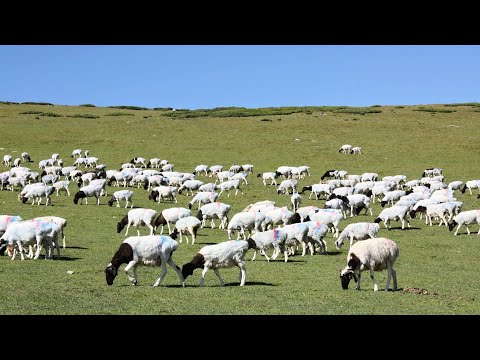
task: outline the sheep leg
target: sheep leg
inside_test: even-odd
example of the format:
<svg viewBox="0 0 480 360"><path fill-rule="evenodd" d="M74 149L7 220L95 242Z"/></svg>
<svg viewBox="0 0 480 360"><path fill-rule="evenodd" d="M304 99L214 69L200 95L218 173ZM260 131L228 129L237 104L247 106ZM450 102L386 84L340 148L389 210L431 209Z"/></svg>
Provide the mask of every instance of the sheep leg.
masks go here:
<svg viewBox="0 0 480 360"><path fill-rule="evenodd" d="M246 268L245 263L246 262L242 261L238 263L239 269L240 267L240 286L244 286L245 285L246 275Z"/></svg>
<svg viewBox="0 0 480 360"><path fill-rule="evenodd" d="M374 275L374 271L371 267L370 269L370 276L374 284L374 291L378 291L378 286L375 279ZM387 283L388 285L389 279L389 278L388 276ZM360 277L359 275L359 280L358 285L360 281ZM388 286L386 289L387 292L388 288ZM389 274L390 276L390 273Z"/></svg>
<svg viewBox="0 0 480 360"><path fill-rule="evenodd" d="M362 271L358 271L357 281L356 286L356 290L360 290L361 273L361 272Z"/></svg>
<svg viewBox="0 0 480 360"><path fill-rule="evenodd" d="M124 270L129 280L130 281L131 281L133 286L137 285L137 263L133 260L127 264L127 265ZM134 276L135 277L131 277L129 273L129 271L133 266Z"/></svg>
<svg viewBox="0 0 480 360"><path fill-rule="evenodd" d="M130 225L130 222L129 224L128 222L126 231L125 236L129 235L128 234L129 229Z"/></svg>
<svg viewBox="0 0 480 360"><path fill-rule="evenodd" d="M467 228L467 232L469 236L470 235L470 231L466 223L465 226Z"/></svg>
<svg viewBox="0 0 480 360"><path fill-rule="evenodd" d="M260 251L261 255L262 255L266 258L269 263L270 259L266 253L262 248Z"/></svg>
<svg viewBox="0 0 480 360"><path fill-rule="evenodd" d="M200 280L199 287L203 287L204 285L205 278L206 272L210 269L206 266L205 266L202 272ZM221 284L223 281L224 280L221 280ZM217 276L219 276L218 274ZM223 287L223 284L222 285Z"/></svg>
<svg viewBox="0 0 480 360"><path fill-rule="evenodd" d="M159 277L153 285L154 286L156 287L157 286L162 282L167 272L166 264L162 261L161 266L161 272Z"/></svg>
<svg viewBox="0 0 480 360"><path fill-rule="evenodd" d="M167 262L173 269L177 274L179 278L181 287L182 286L185 287L185 280L182 273L180 269L175 263L172 258L171 254Z"/></svg>
<svg viewBox="0 0 480 360"><path fill-rule="evenodd" d="M254 253L252 258L251 261L254 261L256 256L257 251L255 250L254 249Z"/></svg>

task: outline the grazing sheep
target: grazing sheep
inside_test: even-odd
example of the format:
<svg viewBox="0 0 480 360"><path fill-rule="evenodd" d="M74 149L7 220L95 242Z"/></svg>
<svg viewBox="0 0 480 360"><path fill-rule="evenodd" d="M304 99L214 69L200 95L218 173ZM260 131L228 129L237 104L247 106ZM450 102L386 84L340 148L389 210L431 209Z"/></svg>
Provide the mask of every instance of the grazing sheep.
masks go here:
<svg viewBox="0 0 480 360"><path fill-rule="evenodd" d="M21 155L22 161L25 162L33 162L33 161L30 156L28 152L22 152Z"/></svg>
<svg viewBox="0 0 480 360"><path fill-rule="evenodd" d="M204 172L206 177L208 174L208 165L202 165L197 165L192 173L196 175L201 173Z"/></svg>
<svg viewBox="0 0 480 360"><path fill-rule="evenodd" d="M460 190L461 186L462 188L463 182L461 181L453 181L448 184L447 188L451 190Z"/></svg>
<svg viewBox="0 0 480 360"><path fill-rule="evenodd" d="M203 288L206 273L210 269L212 269L218 278L222 286L226 286L218 270L220 268L227 268L237 266L240 268L240 286L245 286L246 270L244 256L249 249L257 247L252 239L248 239L247 241L241 240L236 241L232 240L213 245L209 245L202 247L189 263L187 263L182 266L182 274L185 279L192 274L196 268L203 268L202 274L200 280L199 286Z"/></svg>
<svg viewBox="0 0 480 360"><path fill-rule="evenodd" d="M437 176L442 175L443 171L443 169L439 168L428 168L423 171L422 177L431 176Z"/></svg>
<svg viewBox="0 0 480 360"><path fill-rule="evenodd" d="M179 203L178 202L176 197L177 187L173 186L164 186L163 185L153 188L151 194L149 195L149 199L154 201L158 201L158 203L160 203L162 199L175 201L175 203Z"/></svg>
<svg viewBox="0 0 480 360"><path fill-rule="evenodd" d="M352 223L346 226L339 236L335 243L337 250L340 250L342 246L345 239L350 239L350 247L351 249L354 240L358 241L376 237L381 227L377 223L361 222L358 223Z"/></svg>
<svg viewBox="0 0 480 360"><path fill-rule="evenodd" d="M467 211L463 211L458 214L454 216L453 220L448 226L450 231L452 231L455 226L458 225L458 226L454 234L455 235L457 235L458 231L462 225L466 226L468 235L470 235L470 231L467 225L473 223L475 223L480 224L480 210L469 210ZM476 235L480 235L480 228L478 234Z"/></svg>
<svg viewBox="0 0 480 360"><path fill-rule="evenodd" d="M230 172L236 173L241 172L243 171L243 167L241 165L233 164L229 169Z"/></svg>
<svg viewBox="0 0 480 360"><path fill-rule="evenodd" d="M277 174L274 172L263 172L265 173L261 173L257 174L257 177L262 177L262 179L264 186L267 186L266 181L267 180L271 180L270 186L273 185L277 186L276 177L277 179Z"/></svg>
<svg viewBox="0 0 480 360"><path fill-rule="evenodd" d="M193 195L193 190L198 190L201 185L203 185L203 182L198 180L187 180L178 188L178 192L180 195L185 188L187 197L189 192L190 192L192 197Z"/></svg>
<svg viewBox="0 0 480 360"><path fill-rule="evenodd" d="M136 157L131 160L130 163L136 165L141 164L141 167L143 167L147 168L146 162L145 164L146 159L142 157Z"/></svg>
<svg viewBox="0 0 480 360"><path fill-rule="evenodd" d="M11 167L12 156L7 154L8 155L4 155L3 160L3 162L4 166L9 167Z"/></svg>
<svg viewBox="0 0 480 360"><path fill-rule="evenodd" d="M207 183L202 185L198 188L198 192L214 192L218 188L216 184L214 183Z"/></svg>
<svg viewBox="0 0 480 360"><path fill-rule="evenodd" d="M0 237L3 235L7 228L11 223L19 222L23 220L20 216L16 215L0 215Z"/></svg>
<svg viewBox="0 0 480 360"><path fill-rule="evenodd" d="M285 246L290 250L289 255L295 255L295 250L299 243L301 244L302 248L302 256L305 256L307 244L309 245L310 253L312 256L314 251L312 243L308 238L309 229L310 231L309 224L311 222L305 222L303 223L298 223L286 225L282 228L282 231L286 232L287 236L285 243Z"/></svg>
<svg viewBox="0 0 480 360"><path fill-rule="evenodd" d="M332 178L332 177L334 178L338 172L338 170L328 170L321 176L321 180L323 180L328 177L328 178Z"/></svg>
<svg viewBox="0 0 480 360"><path fill-rule="evenodd" d="M320 210L321 209L315 206L305 206L297 209L296 213L298 213L300 217L300 222L304 222L308 215L316 210Z"/></svg>
<svg viewBox="0 0 480 360"><path fill-rule="evenodd" d="M289 166L279 166L275 172L277 176L278 177L282 176L286 179L288 179L292 177L291 167Z"/></svg>
<svg viewBox="0 0 480 360"><path fill-rule="evenodd" d="M383 209L376 219L373 221L376 223L384 222L385 227L388 231L392 228L388 226L391 220L397 220L395 221L401 220L402 224L402 229L404 229L405 221L407 222L409 229L411 226L406 216L409 208L406 206L396 206L388 208Z"/></svg>
<svg viewBox="0 0 480 360"><path fill-rule="evenodd" d="M132 199L134 193L130 190L120 190L114 192L111 198L108 202L108 206L112 206L115 201L117 202L117 207L120 207L120 200L124 199L126 202L125 208L127 208L130 201L130 208L133 208L133 204Z"/></svg>
<svg viewBox="0 0 480 360"><path fill-rule="evenodd" d="M376 173L370 173L366 172L368 173L363 173L361 176L361 182L369 181L373 181L376 182L378 178L378 174Z"/></svg>
<svg viewBox="0 0 480 360"><path fill-rule="evenodd" d="M243 172L239 172L234 174L234 175L229 177L228 180L237 180L244 181L242 182L246 185L248 185L247 176L247 174L244 170Z"/></svg>
<svg viewBox="0 0 480 360"><path fill-rule="evenodd" d="M294 179L286 179L281 182L277 189L277 194L292 194L292 193L297 191L297 185L298 181Z"/></svg>
<svg viewBox="0 0 480 360"><path fill-rule="evenodd" d="M21 159L20 158L16 158L13 163L14 168L15 167L19 167L21 163Z"/></svg>
<svg viewBox="0 0 480 360"><path fill-rule="evenodd" d="M134 286L138 284L137 275L137 266L141 264L149 266L161 266L162 269L159 277L152 286L158 286L163 280L167 272L166 264L170 265L178 275L181 286L185 286L185 280L180 269L174 262L172 257L173 253L178 247L178 243L169 236L150 235L146 236L130 237L124 240L110 262L105 269L106 277L106 281L108 285L112 285L117 274L121 264L126 263L127 265L124 270L128 278ZM130 276L129 271L133 267L134 277Z"/></svg>
<svg viewBox="0 0 480 360"><path fill-rule="evenodd" d="M350 153L352 149L352 145L347 144L343 144L345 145L342 145L338 152L341 153L346 153L346 154Z"/></svg>
<svg viewBox="0 0 480 360"><path fill-rule="evenodd" d="M355 194L353 195L349 195L346 197L341 198L350 208L351 217L353 216L357 216L360 214L361 210L365 208L365 213L366 215L369 209L371 216L373 216L373 213L371 208L370 199L367 195L359 194ZM354 209L356 209L355 213Z"/></svg>
<svg viewBox="0 0 480 360"><path fill-rule="evenodd" d="M198 209L200 209L201 205L215 202L218 198L219 194L215 192L198 192L192 199L188 204L188 207L190 210L193 206L193 204L198 203Z"/></svg>
<svg viewBox="0 0 480 360"><path fill-rule="evenodd" d="M301 221L300 215L298 213L288 210L287 206L279 208L271 207L267 207L260 210L267 218L271 219L271 226L278 225L286 225L296 223L300 223Z"/></svg>
<svg viewBox="0 0 480 360"><path fill-rule="evenodd" d="M129 235L128 234L129 228L132 224L136 228L138 237L140 236L139 227L143 225L148 227L150 230L150 235L153 235L155 231L155 220L157 216L157 211L152 209L144 208L139 208L130 210L117 225L117 233L120 233L127 224L125 236Z"/></svg>
<svg viewBox="0 0 480 360"><path fill-rule="evenodd" d="M357 146L356 147L352 147L350 151L350 154L361 154L362 152L361 153L362 148Z"/></svg>
<svg viewBox="0 0 480 360"><path fill-rule="evenodd" d="M388 204L394 205L394 201L398 200L403 196L407 195L413 192L413 191L408 192L401 190L394 190L386 193L385 194L381 201L381 207L383 208Z"/></svg>
<svg viewBox="0 0 480 360"><path fill-rule="evenodd" d="M253 167L255 167L251 164L244 164L240 166L242 167L244 172L253 174Z"/></svg>
<svg viewBox="0 0 480 360"><path fill-rule="evenodd" d="M55 189L51 186L35 186L29 189L22 198L21 200L23 204L24 204L31 199L32 199L32 206L34 203L36 198L37 204L38 205L40 205L43 196L45 196L46 201L45 205L47 206L51 204L51 200L50 196L53 194L54 190Z"/></svg>
<svg viewBox="0 0 480 360"><path fill-rule="evenodd" d="M330 228L333 228L333 237L338 237L339 233L339 229L338 225L343 218L343 214L340 210L332 209L319 209L314 212L309 214L309 216L304 220L309 221L313 221L321 223L326 225Z"/></svg>
<svg viewBox="0 0 480 360"><path fill-rule="evenodd" d="M160 224L162 225L161 232L159 233L163 234L163 228L166 223L169 233L173 232L172 231L169 224L175 224L179 219L184 217L191 216L191 210L181 207L175 207L173 208L164 209L156 219L154 225L156 230Z"/></svg>
<svg viewBox="0 0 480 360"><path fill-rule="evenodd" d="M242 212L247 212L245 211L253 212L267 207L271 207L275 206L275 202L270 200L262 200L264 201L259 201L253 204L250 204L243 209Z"/></svg>
<svg viewBox="0 0 480 360"><path fill-rule="evenodd" d="M219 196L221 195L223 191L226 191L227 193L227 197L229 197L229 193L228 191L232 189L235 189L235 194L236 196L239 190L242 193L240 194L244 194L242 189L240 187L240 180L236 179L237 180L231 180L223 182L218 185L218 187L220 190Z"/></svg>
<svg viewBox="0 0 480 360"><path fill-rule="evenodd" d="M63 181L58 181L54 183L52 185L56 192L56 196L59 196L59 192L60 190L64 190L67 194L69 196L71 195L69 191L69 187L70 181L68 180L61 180Z"/></svg>
<svg viewBox="0 0 480 360"><path fill-rule="evenodd" d="M188 244L188 238L187 233L191 234L192 240L192 246L195 242L197 232L201 225L201 221L193 216L188 216L179 219L175 224L173 232L169 234L173 239L177 239L178 234L180 234L180 239L179 243L182 243L182 234L184 234L186 239L186 243Z"/></svg>
<svg viewBox="0 0 480 360"><path fill-rule="evenodd" d="M75 194L73 201L76 205L80 199L80 204L82 204L83 200L84 198L85 200L85 204L88 205L88 197L96 197L97 201L97 205L100 205L100 199L102 191L103 190L101 186L95 185L90 185L82 187L81 187L79 191Z"/></svg>
<svg viewBox="0 0 480 360"><path fill-rule="evenodd" d="M247 241L252 240L255 242L254 248L254 254L251 261L255 261L257 250L260 250L261 254L270 262L270 259L265 252L267 250L271 247L275 248L274 249L274 253L272 256L272 260L275 260L280 251L284 253L285 261L286 263L288 260L288 252L285 246L285 242L287 239L287 233L279 228L269 230L262 232L258 232L252 235Z"/></svg>
<svg viewBox="0 0 480 360"><path fill-rule="evenodd" d="M480 195L480 190L479 183L480 185L480 180L469 180L471 181L467 181L461 191L462 194L465 193L466 189L468 189L470 193L471 196L472 194L472 189L479 189L479 193Z"/></svg>
<svg viewBox="0 0 480 360"><path fill-rule="evenodd" d="M347 258L347 265L340 273L341 284L343 289L348 289L349 282L353 278L357 284L355 289L360 290L361 271L370 270L370 276L374 284L374 291L378 291L378 286L375 280L374 271L381 271L387 269L388 273L386 282L385 291L388 291L391 277L393 277L393 291L397 291L397 283L396 272L393 267L399 254L399 249L396 243L392 240L385 238L374 238L355 243L350 249Z"/></svg>
<svg viewBox="0 0 480 360"><path fill-rule="evenodd" d="M146 167L149 168L154 168L152 167L159 168L160 168L161 164L160 166L161 159L159 158L151 158L148 162Z"/></svg>
<svg viewBox="0 0 480 360"><path fill-rule="evenodd" d="M325 202L324 209L334 209L341 210L343 215L343 218L346 219L347 217L347 212L350 208L344 200L346 198L334 198L336 199L332 199Z"/></svg>
<svg viewBox="0 0 480 360"><path fill-rule="evenodd" d="M61 217L55 216L40 216L42 217L37 217L31 220L46 222L52 222L60 226L60 234L62 238L63 242L63 246L64 250L66 247L66 243L65 238L64 229L67 225L67 220Z"/></svg>
<svg viewBox="0 0 480 360"><path fill-rule="evenodd" d="M223 171L223 166L221 165L213 165L212 167L211 165L207 171L210 177L216 176L217 173Z"/></svg>
<svg viewBox="0 0 480 360"><path fill-rule="evenodd" d="M229 222L227 228L227 235L229 240L231 240L232 233L238 230L237 240L239 240L242 235L244 240L246 241L245 230L249 230L251 237L253 228L255 228L256 222L257 213L262 214L258 212L241 212L234 215Z"/></svg>
<svg viewBox="0 0 480 360"><path fill-rule="evenodd" d="M212 230L215 226L213 219L217 217L220 221L219 229L226 229L228 222L228 214L231 208L231 205L220 202L215 202L207 204L202 205L197 214L197 218L202 221L201 228L205 227L207 219L210 219L210 223Z"/></svg>
<svg viewBox="0 0 480 360"><path fill-rule="evenodd" d="M330 184L314 184L310 186L304 186L302 189L302 193L303 193L308 190L311 191L309 198L310 199L313 194L315 195L315 199L318 200L318 196L323 194L325 197L325 199L331 195L334 188L335 187Z"/></svg>

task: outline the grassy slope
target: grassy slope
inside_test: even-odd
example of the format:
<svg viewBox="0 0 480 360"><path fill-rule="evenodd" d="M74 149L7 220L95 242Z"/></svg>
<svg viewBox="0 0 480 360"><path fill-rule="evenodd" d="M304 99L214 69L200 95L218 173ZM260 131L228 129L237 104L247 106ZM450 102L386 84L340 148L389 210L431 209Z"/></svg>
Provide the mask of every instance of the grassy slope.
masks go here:
<svg viewBox="0 0 480 360"><path fill-rule="evenodd" d="M375 292L367 271L362 278L362 291L342 291L337 270L344 267L348 245L336 252L331 235L326 239L331 253L327 256L295 256L287 263L280 261L268 263L262 258L247 263L247 282L245 288L238 287L238 269L220 271L228 287L221 288L213 272L208 272L204 289L198 289L199 269L188 280L186 289L179 288L177 275L169 268L163 287L151 287L159 273L159 268L139 268L139 287L132 287L122 270L112 287L106 286L104 270L125 235L116 233L116 224L128 211L123 208L108 207L104 198L100 205L74 206L72 197L52 197L53 207L23 205L16 200L17 192L0 191L0 214L19 214L26 219L51 213L68 219L67 246L60 261L11 261L6 257L0 257L0 290L1 314L478 314L479 292L475 282L480 243L476 235L467 236L464 227L457 238L444 227L427 227L423 220L411 219L413 230L402 231L396 222L391 232L382 228L380 234L397 241L401 253L396 265L400 288L414 287L429 290L429 296L402 292ZM227 168L234 163L252 163L256 167L243 196L223 196L219 199L232 205L230 217L252 202L271 198L281 205L289 205L289 197L277 195L273 187L265 188L256 173L273 171L280 165L310 165L312 176L299 181L300 188L318 181L325 170L336 168L355 174L374 171L382 176L404 174L410 179L420 178L423 168L435 166L443 168L447 181L479 179L476 157L479 153L478 122L480 115L472 106L455 107L455 113L434 113L413 111L416 107L381 107L382 113L363 116L328 112L325 117L315 112L257 117L172 119L164 112L66 106L0 105L0 121L2 129L0 157L8 153L15 157L27 150L35 161L31 168L36 170L39 161L58 151L67 166L74 162L69 156L74 148L88 149L112 170L135 156L168 158L177 171L192 171L196 164L222 164ZM182 244L173 257L179 267L189 260L203 245L225 241L226 233L207 228L199 231L198 244ZM174 205L152 203L143 189L135 189L134 205L160 210ZM25 111L45 111L63 115L84 114L100 115L99 119L39 117L34 114L18 114ZM360 156L338 154L338 148L345 143L362 146L364 154ZM479 208L477 198L466 193L457 195L467 209ZM304 194L302 205L323 206L324 201L309 200ZM358 219L341 222L341 230L348 223L375 219L362 214ZM379 287L383 288L387 275L383 273L375 273ZM178 206L186 206L190 198L180 195ZM117 112L131 113L135 116L103 116ZM374 203L374 216L381 212L380 204ZM67 269L75 271L73 275L66 274ZM211 179L199 176L205 183ZM470 227L476 233L478 224ZM0 164L0 171L8 170Z"/></svg>

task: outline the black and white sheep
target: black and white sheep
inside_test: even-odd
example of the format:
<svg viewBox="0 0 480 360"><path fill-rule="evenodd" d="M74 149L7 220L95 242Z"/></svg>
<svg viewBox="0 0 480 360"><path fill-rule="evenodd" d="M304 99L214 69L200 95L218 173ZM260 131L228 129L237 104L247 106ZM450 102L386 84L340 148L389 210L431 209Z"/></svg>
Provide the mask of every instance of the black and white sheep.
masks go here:
<svg viewBox="0 0 480 360"><path fill-rule="evenodd" d="M479 183L480 185L480 180L469 180L471 181L466 181L464 186L461 190L462 195L468 189L470 193L471 196L472 194L472 189L479 189L479 195L480 193L480 188Z"/></svg>
<svg viewBox="0 0 480 360"><path fill-rule="evenodd" d="M384 222L385 227L389 230L392 228L389 225L391 220L397 220L395 221L401 220L402 224L402 229L404 229L405 221L410 229L411 226L407 218L407 214L409 209L407 206L395 206L388 208L383 209L378 216L374 221L376 223Z"/></svg>
<svg viewBox="0 0 480 360"><path fill-rule="evenodd" d="M184 279L193 274L193 271L198 268L203 268L202 274L200 280L199 286L204 287L205 276L208 270L212 269L220 281L221 286L226 286L218 270L220 268L229 268L237 265L240 269L240 286L244 286L246 278L246 267L244 258L247 251L252 248L256 247L255 242L251 239L246 240L231 240L217 244L204 246L192 259L189 263L184 264L182 267L182 272Z"/></svg>
<svg viewBox="0 0 480 360"><path fill-rule="evenodd" d="M188 197L189 191L192 197L193 195L193 190L198 190L201 185L203 185L203 182L199 180L187 180L177 189L178 194L181 194L183 190L186 190L186 194Z"/></svg>
<svg viewBox="0 0 480 360"><path fill-rule="evenodd" d="M338 152L340 153L344 153L349 154L351 151L352 147L353 146L349 144L345 144L341 146Z"/></svg>
<svg viewBox="0 0 480 360"><path fill-rule="evenodd" d="M331 195L333 190L334 190L334 186L330 184L314 184L310 186L304 186L302 189L302 193L303 193L308 190L311 191L309 198L310 199L313 194L315 195L315 199L318 200L319 195L324 195L325 199Z"/></svg>
<svg viewBox="0 0 480 360"><path fill-rule="evenodd" d="M261 177L263 182L264 186L267 186L266 180L271 180L270 186L272 185L277 186L276 177L277 179L277 173L273 172L263 172L265 173L261 173L257 174L257 177Z"/></svg>
<svg viewBox="0 0 480 360"><path fill-rule="evenodd" d="M480 210L469 210L467 211L463 211L461 212L453 218L452 222L448 225L450 231L452 231L454 227L458 225L458 226L454 234L455 235L457 235L458 231L463 224L467 229L468 236L469 234L470 236L470 231L467 225L470 224L475 223L480 224ZM480 228L477 234L480 235Z"/></svg>
<svg viewBox="0 0 480 360"><path fill-rule="evenodd" d="M95 197L97 201L96 200L97 205L100 205L100 199L102 192L102 186L94 185L91 185L93 184L87 186L81 187L79 191L75 194L73 201L77 205L80 199L80 204L82 204L83 200L84 198L85 200L85 204L88 205L88 197Z"/></svg>
<svg viewBox="0 0 480 360"><path fill-rule="evenodd" d="M108 206L112 206L115 201L117 203L116 207L120 207L120 200L125 200L126 202L125 208L127 208L130 201L130 208L133 208L133 203L132 199L134 194L133 191L129 190L120 190L114 192L110 200L108 200Z"/></svg>
<svg viewBox="0 0 480 360"><path fill-rule="evenodd" d="M112 285L116 276L117 276L120 265L126 263L127 265L124 270L132 285L138 285L137 274L137 265L157 266L161 266L161 272L159 277L152 286L158 286L163 280L167 272L166 264L170 265L178 275L181 286L185 286L185 280L180 269L174 262L172 257L173 253L178 247L178 243L169 236L155 235L131 237L124 240L110 262L105 269L106 277L106 281L108 285ZM133 278L128 272L133 267Z"/></svg>
<svg viewBox="0 0 480 360"><path fill-rule="evenodd" d="M399 255L399 249L397 245L393 240L385 238L375 238L357 242L351 247L347 257L347 265L344 269L340 271L340 276L341 284L343 289L348 289L349 282L353 278L356 283L356 289L360 290L361 271L369 270L371 278L374 284L374 291L378 291L378 286L375 280L374 272L387 269L388 273L386 282L385 291L388 291L391 277L393 277L393 291L397 291L397 281L396 272L393 267Z"/></svg>
<svg viewBox="0 0 480 360"><path fill-rule="evenodd" d="M155 220L154 226L156 230L160 225L162 226L160 234L163 234L163 229L164 225L167 225L169 234L172 232L170 224L174 225L180 218L186 217L192 215L191 210L186 208L180 207L174 207L172 208L164 209L158 216Z"/></svg>

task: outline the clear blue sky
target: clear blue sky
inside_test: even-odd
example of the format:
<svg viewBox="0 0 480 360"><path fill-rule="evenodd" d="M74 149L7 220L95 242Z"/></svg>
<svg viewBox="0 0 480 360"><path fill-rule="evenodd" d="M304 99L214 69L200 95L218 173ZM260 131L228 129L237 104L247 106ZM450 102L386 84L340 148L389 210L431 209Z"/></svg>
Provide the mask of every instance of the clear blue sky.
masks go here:
<svg viewBox="0 0 480 360"><path fill-rule="evenodd" d="M351 106L432 104L480 101L480 46L383 45L363 46L305 45L279 46L259 45L245 46L241 45L177 46L158 45L146 46L72 45L36 46L24 45L18 46L2 45L0 49L0 101L29 102L47 102L59 105L76 105L90 103L98 106L131 105L150 108L165 107L196 109L229 106L257 107L342 105Z"/></svg>

